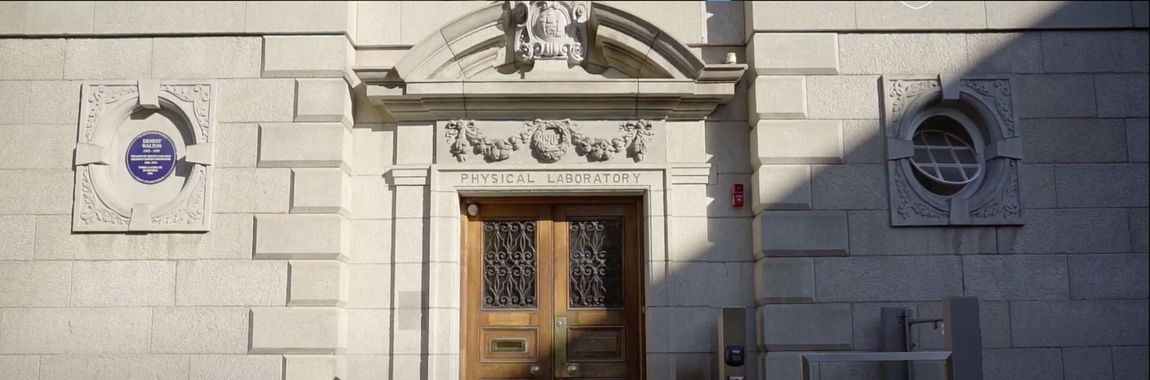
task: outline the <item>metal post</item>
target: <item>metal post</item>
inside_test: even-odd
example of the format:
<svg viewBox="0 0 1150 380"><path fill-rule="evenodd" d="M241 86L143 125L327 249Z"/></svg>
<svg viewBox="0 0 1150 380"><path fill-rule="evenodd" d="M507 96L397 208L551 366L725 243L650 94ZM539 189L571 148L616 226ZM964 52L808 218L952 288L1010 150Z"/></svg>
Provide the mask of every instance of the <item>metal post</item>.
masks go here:
<svg viewBox="0 0 1150 380"><path fill-rule="evenodd" d="M749 375L746 363L754 358L747 351L748 346L746 342L747 308L722 308L718 319L717 334L717 356L716 360L718 372L717 380L747 380Z"/></svg>
<svg viewBox="0 0 1150 380"><path fill-rule="evenodd" d="M947 377L952 380L982 380L982 349L978 299L974 297L946 297L944 301L944 317L943 326L947 347L952 354L947 363Z"/></svg>
<svg viewBox="0 0 1150 380"><path fill-rule="evenodd" d="M881 329L880 352L907 352L908 348L906 343L907 337L905 326L908 310L903 308L891 308L885 307L881 309ZM884 380L908 380L908 363L899 361L900 362L883 362L880 364Z"/></svg>

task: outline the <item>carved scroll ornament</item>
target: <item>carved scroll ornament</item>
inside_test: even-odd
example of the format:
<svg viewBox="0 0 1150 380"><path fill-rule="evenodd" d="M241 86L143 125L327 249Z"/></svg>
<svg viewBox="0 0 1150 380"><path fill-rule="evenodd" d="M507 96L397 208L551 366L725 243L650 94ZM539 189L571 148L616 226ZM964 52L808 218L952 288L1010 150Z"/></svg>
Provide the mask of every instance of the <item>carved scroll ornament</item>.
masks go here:
<svg viewBox="0 0 1150 380"><path fill-rule="evenodd" d="M524 124L524 130L518 134L502 139L489 138L478 128L472 120L456 120L448 122L446 126L446 135L451 154L460 162L465 161L468 154L482 155L487 162L496 162L508 159L511 153L525 147L529 147L533 156L540 162L549 163L558 162L572 147L578 155L586 157L591 162L606 161L621 153L637 162L644 160L650 140L654 135L652 124L646 120L630 121L619 125L623 135L610 139L590 137L580 131L576 123L568 119L560 120L536 120Z"/></svg>

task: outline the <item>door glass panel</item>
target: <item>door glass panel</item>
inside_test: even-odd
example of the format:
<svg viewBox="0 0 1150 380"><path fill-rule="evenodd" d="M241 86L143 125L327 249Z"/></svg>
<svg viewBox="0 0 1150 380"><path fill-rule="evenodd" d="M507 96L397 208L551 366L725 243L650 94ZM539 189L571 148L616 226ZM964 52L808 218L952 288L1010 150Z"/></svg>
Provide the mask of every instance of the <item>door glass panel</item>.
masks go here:
<svg viewBox="0 0 1150 380"><path fill-rule="evenodd" d="M623 251L622 232L622 221L618 218L610 219L594 219L574 220L570 221L569 242L569 304L571 308L615 308L623 306L622 271L622 255Z"/></svg>
<svg viewBox="0 0 1150 380"><path fill-rule="evenodd" d="M485 221L483 225L483 278L484 298L483 309L517 309L537 307L536 284L536 268L535 221Z"/></svg>

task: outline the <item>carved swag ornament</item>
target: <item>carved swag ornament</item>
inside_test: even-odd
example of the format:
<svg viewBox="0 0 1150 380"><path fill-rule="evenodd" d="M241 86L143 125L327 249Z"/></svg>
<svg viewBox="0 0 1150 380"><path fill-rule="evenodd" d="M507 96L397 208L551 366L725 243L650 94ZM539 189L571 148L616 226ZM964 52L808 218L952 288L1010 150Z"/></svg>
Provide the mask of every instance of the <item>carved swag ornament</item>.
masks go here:
<svg viewBox="0 0 1150 380"><path fill-rule="evenodd" d="M568 119L560 120L536 120L525 123L524 130L518 134L502 139L494 139L485 136L472 120L455 120L447 123L445 133L451 154L460 162L465 161L468 154L482 155L487 162L496 162L508 159L512 151L517 151L524 147L530 147L533 156L540 162L549 163L558 162L572 147L578 155L586 157L589 162L607 161L617 154L623 153L637 162L643 161L650 140L654 135L652 124L646 120L630 121L619 125L622 135L609 140L587 136L579 130L576 123Z"/></svg>
<svg viewBox="0 0 1150 380"><path fill-rule="evenodd" d="M584 60L587 41L586 23L590 13L590 1L514 1L509 3L511 22L515 28L514 34L515 54L519 62L532 63L536 60L566 60L570 63L579 64Z"/></svg>

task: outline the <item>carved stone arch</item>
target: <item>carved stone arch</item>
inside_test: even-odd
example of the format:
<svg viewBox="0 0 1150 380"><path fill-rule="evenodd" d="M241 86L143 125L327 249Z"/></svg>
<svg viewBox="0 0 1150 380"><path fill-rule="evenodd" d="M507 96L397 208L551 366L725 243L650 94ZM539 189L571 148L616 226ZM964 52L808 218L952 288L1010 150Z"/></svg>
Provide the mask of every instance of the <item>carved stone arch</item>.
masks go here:
<svg viewBox="0 0 1150 380"><path fill-rule="evenodd" d="M367 85L367 93L374 103L382 106L398 120L436 120L496 117L505 118L580 117L580 110L596 109L594 116L605 118L701 120L734 95L734 87L747 67L743 64L705 64L685 45L642 18L607 5L585 1L518 1L491 4L446 24L413 47L394 67L359 67L354 71ZM545 32L532 22L549 23ZM507 104L518 105L509 110Z"/></svg>

